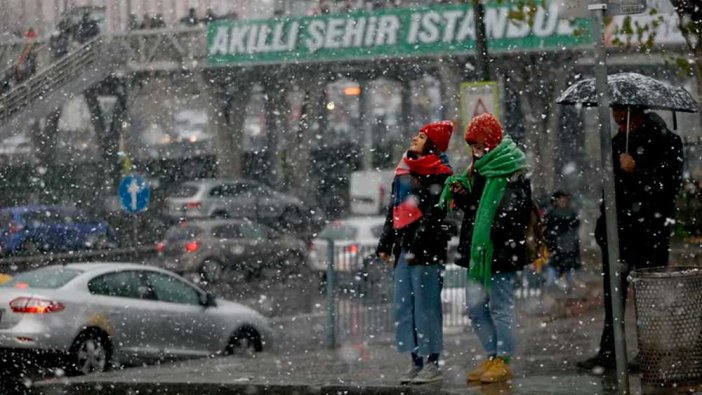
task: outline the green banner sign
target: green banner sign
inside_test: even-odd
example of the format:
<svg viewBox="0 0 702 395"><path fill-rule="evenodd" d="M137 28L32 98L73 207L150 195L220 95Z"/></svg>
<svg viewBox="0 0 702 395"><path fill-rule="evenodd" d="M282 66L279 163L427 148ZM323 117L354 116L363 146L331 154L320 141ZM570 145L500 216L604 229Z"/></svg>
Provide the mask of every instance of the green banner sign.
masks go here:
<svg viewBox="0 0 702 395"><path fill-rule="evenodd" d="M253 64L302 62L454 55L471 53L475 47L475 34L472 9L468 4L454 5L439 5L419 8L389 9L372 12L358 11L346 14L259 20L223 20L208 24L208 64L229 64L234 63ZM591 44L589 19L563 20L558 17L558 6L554 4L548 8L540 8L534 16L533 23L519 22L510 17L510 6L487 6L485 20L491 52L535 50L561 50Z"/></svg>

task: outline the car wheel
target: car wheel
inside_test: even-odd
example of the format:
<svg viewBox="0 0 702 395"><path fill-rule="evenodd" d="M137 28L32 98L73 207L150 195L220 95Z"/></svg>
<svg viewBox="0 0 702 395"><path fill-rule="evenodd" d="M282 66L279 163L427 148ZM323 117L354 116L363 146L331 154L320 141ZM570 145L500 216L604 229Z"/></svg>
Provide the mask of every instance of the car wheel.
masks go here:
<svg viewBox="0 0 702 395"><path fill-rule="evenodd" d="M26 240L22 245L21 249L24 254L30 256L34 256L42 254L37 244L30 240Z"/></svg>
<svg viewBox="0 0 702 395"><path fill-rule="evenodd" d="M282 221L285 226L289 228L293 227L297 227L303 224L303 215L298 207L287 207L283 212L282 217Z"/></svg>
<svg viewBox="0 0 702 395"><path fill-rule="evenodd" d="M104 235L99 235L95 237L94 238L89 244L90 244L90 248L94 250L104 250L109 248L109 244L107 238L107 236L103 234Z"/></svg>
<svg viewBox="0 0 702 395"><path fill-rule="evenodd" d="M306 270L307 268L304 258L300 253L291 253L283 260L280 272L282 280L291 279L297 277L305 276L308 274Z"/></svg>
<svg viewBox="0 0 702 395"><path fill-rule="evenodd" d="M226 219L230 218L230 216L228 212L224 211L218 211L214 213L213 212L212 217L220 219Z"/></svg>
<svg viewBox="0 0 702 395"><path fill-rule="evenodd" d="M199 273L202 280L211 285L221 283L224 277L223 272L224 271L222 263L215 259L208 258L204 260L200 267Z"/></svg>
<svg viewBox="0 0 702 395"><path fill-rule="evenodd" d="M261 336L255 328L248 326L246 326L239 329L230 339L225 352L226 355L252 356L257 352L261 352L263 350L263 346Z"/></svg>
<svg viewBox="0 0 702 395"><path fill-rule="evenodd" d="M109 342L107 336L96 331L88 331L80 334L76 339L72 347L71 358L71 362L69 366L69 371L74 374L85 374L103 372L107 370L109 366L109 361L111 354Z"/></svg>

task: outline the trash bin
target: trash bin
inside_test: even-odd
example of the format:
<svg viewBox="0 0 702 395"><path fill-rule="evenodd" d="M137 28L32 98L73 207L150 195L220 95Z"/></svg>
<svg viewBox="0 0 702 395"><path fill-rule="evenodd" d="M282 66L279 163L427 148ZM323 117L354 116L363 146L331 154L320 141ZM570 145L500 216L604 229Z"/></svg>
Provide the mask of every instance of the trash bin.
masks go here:
<svg viewBox="0 0 702 395"><path fill-rule="evenodd" d="M669 391L674 388L680 390L684 388L702 384L702 269L687 267L666 267L664 268L640 269L631 273L631 280L633 284L637 322L638 342L643 376L642 381L644 393L652 393Z"/></svg>

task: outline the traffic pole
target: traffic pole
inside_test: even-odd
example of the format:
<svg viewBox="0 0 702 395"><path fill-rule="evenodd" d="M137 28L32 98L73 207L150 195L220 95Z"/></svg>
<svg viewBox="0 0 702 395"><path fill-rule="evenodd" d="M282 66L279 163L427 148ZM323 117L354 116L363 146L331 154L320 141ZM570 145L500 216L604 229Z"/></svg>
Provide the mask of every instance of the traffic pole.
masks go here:
<svg viewBox="0 0 702 395"><path fill-rule="evenodd" d="M327 347L332 348L336 346L335 327L335 309L334 286L335 280L334 255L334 242L332 238L328 239L327 258L327 285L326 289L327 299L327 330L326 343Z"/></svg>
<svg viewBox="0 0 702 395"><path fill-rule="evenodd" d="M619 258L619 245L616 202L611 139L611 129L609 105L610 101L607 77L606 52L604 34L604 19L607 8L606 3L588 5L588 9L592 12L593 20L593 37L595 41L595 70L601 154L601 175L603 182L609 270L611 303L612 313L618 389L620 394L629 394L629 378L627 370L627 355L624 320L624 296L621 291L621 264Z"/></svg>

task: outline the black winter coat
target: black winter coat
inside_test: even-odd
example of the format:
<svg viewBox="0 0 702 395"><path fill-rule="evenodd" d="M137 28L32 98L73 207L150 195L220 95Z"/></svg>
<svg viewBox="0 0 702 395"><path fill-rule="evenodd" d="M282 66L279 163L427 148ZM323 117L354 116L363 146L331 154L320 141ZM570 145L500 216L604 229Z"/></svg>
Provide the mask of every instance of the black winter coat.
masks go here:
<svg viewBox="0 0 702 395"><path fill-rule="evenodd" d="M531 187L529 178L522 172L516 172L510 179L496 214L491 231L491 237L494 248L492 263L492 273L506 273L518 271L528 263L526 245L526 232L531 210ZM472 235L475 223L475 218L486 180L483 176L473 173L474 180L473 191L464 197L453 195L456 207L464 212L464 217L462 222L456 260L457 264L468 268L470 260Z"/></svg>
<svg viewBox="0 0 702 395"><path fill-rule="evenodd" d="M649 113L643 126L639 130L630 133L628 152L635 160L636 166L634 172L628 173L622 170L619 164L619 156L626 152L626 133L619 133L612 138L614 174L621 259L636 267L659 266L667 264L667 251L669 243L669 227L666 223L666 218L674 217L675 199L680 189L682 179L683 157L681 139L669 130L656 114ZM595 233L597 241L602 247L606 247L606 226L603 206L601 206L601 215L597 222Z"/></svg>
<svg viewBox="0 0 702 395"><path fill-rule="evenodd" d="M401 251L406 251L415 257L407 263L411 265L424 264L422 265L440 264L446 262L447 245L450 235L448 228L444 222L446 211L436 207L448 174L432 175L422 175L411 173L415 187L413 192L419 200L419 207L423 214L421 219L401 229L394 229L393 222L393 202L396 192L396 180L393 181L391 203L388 209L383 231L376 251L395 255L397 263Z"/></svg>
<svg viewBox="0 0 702 395"><path fill-rule="evenodd" d="M565 208L555 207L548 212L544 218L544 224L545 230L544 234L546 243L550 254L549 259L549 264L563 271L580 268L580 245L578 233L578 229L580 225L580 220L577 213L571 208Z"/></svg>

